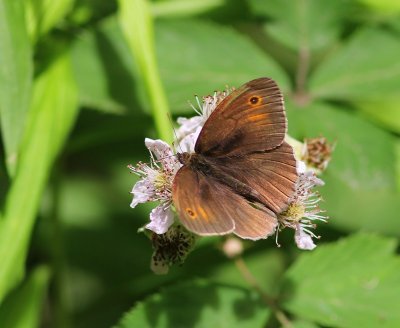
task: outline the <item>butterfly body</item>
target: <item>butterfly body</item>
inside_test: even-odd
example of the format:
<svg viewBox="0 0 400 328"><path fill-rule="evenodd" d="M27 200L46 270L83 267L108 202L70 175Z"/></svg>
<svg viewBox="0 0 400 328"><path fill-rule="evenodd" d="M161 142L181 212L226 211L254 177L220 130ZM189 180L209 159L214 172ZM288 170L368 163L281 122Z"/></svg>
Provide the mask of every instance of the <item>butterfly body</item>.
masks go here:
<svg viewBox="0 0 400 328"><path fill-rule="evenodd" d="M275 82L268 78L260 78L249 82L233 92L221 101L205 123L196 142L194 153L178 153L178 159L182 164L173 181L173 201L182 223L189 230L200 235L220 235L234 233L242 238L255 239L265 238L276 230L277 222L277 214L285 209L293 193L297 178L296 163L292 148L284 140L287 127L282 95Z"/></svg>
<svg viewBox="0 0 400 328"><path fill-rule="evenodd" d="M233 191L247 199L248 201L252 201L263 202L260 198L260 194L252 188L236 178L224 171L221 167L224 167L223 160L216 158L217 159L210 157L209 159L207 156L195 153L178 153L178 160L184 165L190 168L192 171L201 173L202 175L211 179L214 179L220 183L226 185ZM230 158L231 161L236 159Z"/></svg>

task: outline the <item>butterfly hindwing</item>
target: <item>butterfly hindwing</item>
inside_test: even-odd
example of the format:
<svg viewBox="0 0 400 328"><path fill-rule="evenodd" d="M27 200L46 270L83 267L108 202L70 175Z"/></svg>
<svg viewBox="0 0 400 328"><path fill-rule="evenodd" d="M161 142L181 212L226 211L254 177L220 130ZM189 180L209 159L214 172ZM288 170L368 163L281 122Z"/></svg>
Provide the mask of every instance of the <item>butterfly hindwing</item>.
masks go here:
<svg viewBox="0 0 400 328"><path fill-rule="evenodd" d="M243 238L252 239L254 240L267 237L274 231L277 223L275 214L268 209L252 205L242 197L233 192L230 188L211 177L205 175L188 167L183 166L178 172L175 178L173 188L173 201L182 223L187 229L199 235L224 235L232 232Z"/></svg>
<svg viewBox="0 0 400 328"><path fill-rule="evenodd" d="M275 212L278 213L285 209L294 191L296 181L298 176L296 168L296 161L294 156L292 147L284 141L281 146L270 151L262 152L258 152L234 158L216 158L214 164L227 174L245 184L258 193L260 202Z"/></svg>

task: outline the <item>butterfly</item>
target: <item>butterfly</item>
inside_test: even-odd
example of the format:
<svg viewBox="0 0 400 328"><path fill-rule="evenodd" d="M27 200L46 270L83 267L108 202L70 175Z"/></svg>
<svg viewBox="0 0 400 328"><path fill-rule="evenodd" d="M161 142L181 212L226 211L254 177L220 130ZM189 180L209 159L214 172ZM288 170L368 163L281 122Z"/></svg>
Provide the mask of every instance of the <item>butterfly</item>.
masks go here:
<svg viewBox="0 0 400 328"><path fill-rule="evenodd" d="M287 128L287 123L282 94L275 82L269 78L258 78L247 83L232 92L218 104L205 123L197 139L193 153L184 152L176 154L182 166L174 178L172 192L173 202L182 223L188 230L198 235L222 235L233 233L242 238L255 240L269 236L275 231L278 223L277 214L285 210L294 191L297 178L296 163L292 147L284 141Z"/></svg>

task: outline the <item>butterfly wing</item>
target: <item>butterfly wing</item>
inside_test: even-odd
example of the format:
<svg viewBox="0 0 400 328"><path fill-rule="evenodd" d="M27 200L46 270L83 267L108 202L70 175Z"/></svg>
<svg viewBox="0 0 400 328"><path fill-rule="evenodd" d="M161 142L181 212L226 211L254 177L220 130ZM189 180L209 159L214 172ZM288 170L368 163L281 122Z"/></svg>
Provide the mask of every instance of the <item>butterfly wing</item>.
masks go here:
<svg viewBox="0 0 400 328"><path fill-rule="evenodd" d="M294 156L292 147L283 141L282 145L272 150L264 152L258 152L233 158L215 158L215 163L222 171L248 186L258 194L257 200L276 213L279 213L286 208L289 200L293 194L298 176L296 168L296 161Z"/></svg>
<svg viewBox="0 0 400 328"><path fill-rule="evenodd" d="M254 206L248 202L242 197L236 194L227 186L208 176L184 166L177 173L174 180L173 191L173 201L182 223L188 230L200 235L224 235L232 232L243 238L256 240L257 239L264 238L273 233L277 224L276 216L273 212L266 208Z"/></svg>
<svg viewBox="0 0 400 328"><path fill-rule="evenodd" d="M234 91L221 102L207 120L197 140L195 147L196 153L214 157L225 156L232 156L273 149L282 143L285 135L287 126L282 94L277 85L272 79L266 78L261 78L250 81Z"/></svg>

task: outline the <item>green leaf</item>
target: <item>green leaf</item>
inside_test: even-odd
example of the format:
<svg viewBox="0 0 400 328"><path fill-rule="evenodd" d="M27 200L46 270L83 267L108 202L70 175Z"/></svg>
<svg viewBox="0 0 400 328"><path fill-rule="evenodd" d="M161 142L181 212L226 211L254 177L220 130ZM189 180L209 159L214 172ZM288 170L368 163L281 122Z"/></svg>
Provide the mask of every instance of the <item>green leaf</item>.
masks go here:
<svg viewBox="0 0 400 328"><path fill-rule="evenodd" d="M6 158L6 163L9 174L13 175L18 159L18 151L25 122L26 115L29 104L31 87L32 73L31 49L24 21L25 21L24 2L20 0L11 1L7 0L0 0L0 103L1 129Z"/></svg>
<svg viewBox="0 0 400 328"><path fill-rule="evenodd" d="M381 100L387 97L391 98L399 95L400 67L400 62L398 59L398 53L400 53L400 43L397 37L383 30L367 28L363 28L358 31L336 52L331 55L328 59L324 61L311 78L310 85L311 94L315 97L367 102Z"/></svg>
<svg viewBox="0 0 400 328"><path fill-rule="evenodd" d="M359 117L349 114L342 108L331 106L321 103L316 103L306 108L297 108L288 102L289 133L299 140L308 137L317 137L321 135L327 137L329 141L336 143L336 147L326 173L322 177L326 184L320 190L325 201L321 204L331 218L330 225L334 225L348 230L359 229L384 232L390 234L399 234L398 225L398 214L400 210L399 196L396 185L396 170L395 137Z"/></svg>
<svg viewBox="0 0 400 328"><path fill-rule="evenodd" d="M400 2L397 0L359 0L357 1L366 5L372 9L378 12L380 12L388 14L393 13L393 14L398 13L400 12Z"/></svg>
<svg viewBox="0 0 400 328"><path fill-rule="evenodd" d="M396 174L397 188L397 192L399 192L400 194L400 139L396 139L395 145L395 149L396 163L395 161L396 168Z"/></svg>
<svg viewBox="0 0 400 328"><path fill-rule="evenodd" d="M187 101L193 101L193 95L197 94L201 96L210 94L215 90L224 90L226 85L238 87L242 84L252 79L263 76L271 77L276 80L282 89L286 91L290 89L290 84L284 71L266 54L261 51L254 43L231 28L208 22L193 20L159 20L156 25L157 49L161 73L172 108L175 113L192 111Z"/></svg>
<svg viewBox="0 0 400 328"><path fill-rule="evenodd" d="M378 123L386 127L394 132L400 133L400 95L399 97L391 99L386 98L374 101L374 100L369 101L365 102L361 101L355 103L354 105L369 117Z"/></svg>
<svg viewBox="0 0 400 328"><path fill-rule="evenodd" d="M112 18L106 20L91 30L88 30L82 34L74 45L72 51L72 59L74 72L79 90L80 101L82 105L98 109L105 112L116 113L123 113L130 109L137 110L138 105L135 96L135 82L134 78L137 74L137 69L133 64L132 58L117 21L113 16Z"/></svg>
<svg viewBox="0 0 400 328"><path fill-rule="evenodd" d="M400 327L400 313L398 309L398 296L400 292L400 277L398 273L400 269L400 260L394 255L397 244L395 240L372 235L359 234L332 244L319 246L316 250L310 253L303 253L286 274L287 281L292 287L291 293L284 305L286 309L297 316L320 323L325 326L350 327Z"/></svg>
<svg viewBox="0 0 400 328"><path fill-rule="evenodd" d="M75 0L28 0L26 3L27 14L26 17L28 27L29 35L34 44L39 37L45 34L55 26L72 8Z"/></svg>
<svg viewBox="0 0 400 328"><path fill-rule="evenodd" d="M286 265L284 256L279 250L273 249L268 250L264 249L263 250L255 253L246 252L244 255L244 260L247 266L254 276L262 289L267 291L270 296L278 295L280 286L278 282L281 278L285 269ZM244 280L239 271L232 261L227 261L226 263L222 262L214 266L212 273L213 280L216 281L243 287L243 288L248 287L248 283ZM264 247L270 248L270 245L264 245Z"/></svg>
<svg viewBox="0 0 400 328"><path fill-rule="evenodd" d="M33 328L38 327L41 319L43 303L46 293L50 276L49 268L42 266L35 269L25 282L14 292L9 296L0 308L0 322L3 327L16 328Z"/></svg>
<svg viewBox="0 0 400 328"><path fill-rule="evenodd" d="M296 0L298 1L286 0L272 0L266 1L252 0L248 0L251 8L255 15L262 15L272 19L272 21L266 23L265 27L268 33L277 40L289 47L296 50L303 48L315 50L323 48L334 42L338 36L341 29L341 24L342 14L347 7L344 1Z"/></svg>
<svg viewBox="0 0 400 328"><path fill-rule="evenodd" d="M238 86L251 79L261 76L270 76L277 80L281 88L286 91L290 88L288 78L280 67L271 59L247 39L230 28L225 28L213 23L196 20L170 20L156 22L155 28L158 56L161 73L169 100L175 113L192 111L187 101L193 101L193 94L206 95L229 86ZM141 87L137 82L137 73L138 69L131 59L128 47L114 18L110 18L104 21L93 30L83 34L74 47L73 52L74 70L80 90L80 96L82 104L94 107L110 112L122 112L128 109L135 111L139 107L148 108L148 102ZM187 49L180 56L176 56L176 48ZM229 51L230 57L220 56ZM183 35L182 30L188 31Z"/></svg>
<svg viewBox="0 0 400 328"><path fill-rule="evenodd" d="M159 294L155 294L144 301L140 303L123 318L117 327L121 328L142 327L233 327L240 325L240 327L262 327L268 319L270 312L261 302L257 294L241 288L218 284L211 283L204 281L197 281L193 282L188 282L173 286L164 290Z"/></svg>
<svg viewBox="0 0 400 328"><path fill-rule="evenodd" d="M171 17L181 17L179 16L187 17L191 15L195 15L202 14L210 10L220 6L224 4L226 0L189 0L191 1L183 0L170 0L166 1L151 2L151 10L152 14L156 17L162 17L166 16Z"/></svg>
<svg viewBox="0 0 400 328"><path fill-rule="evenodd" d="M4 218L0 223L0 257L2 261L2 267L0 271L0 303L6 294L23 276L28 246L40 199L53 163L73 125L77 110L77 91L72 76L68 54L63 54L52 63L35 81L32 101L22 146L20 159L15 178L6 197Z"/></svg>

